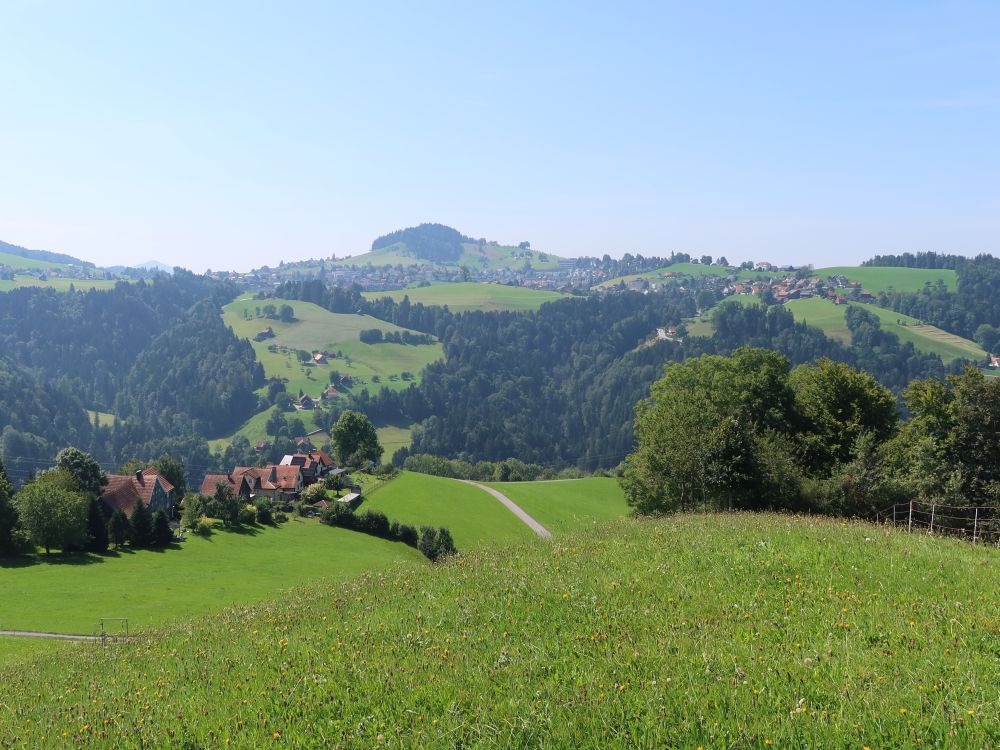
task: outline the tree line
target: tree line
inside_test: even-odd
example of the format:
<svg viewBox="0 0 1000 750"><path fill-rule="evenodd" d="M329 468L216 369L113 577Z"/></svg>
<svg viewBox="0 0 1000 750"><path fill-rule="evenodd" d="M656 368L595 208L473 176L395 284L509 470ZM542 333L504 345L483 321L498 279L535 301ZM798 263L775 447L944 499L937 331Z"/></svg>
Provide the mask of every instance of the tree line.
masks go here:
<svg viewBox="0 0 1000 750"><path fill-rule="evenodd" d="M910 418L901 419L895 395L870 374L827 358L792 368L789 359L773 351L745 347L728 356L705 355L670 365L636 408L636 447L626 461L622 482L629 504L638 512L653 513L690 509L783 509L869 517L885 507L909 499L960 505L994 505L1000 502L1000 382L971 367L961 374L912 380L901 394Z"/></svg>

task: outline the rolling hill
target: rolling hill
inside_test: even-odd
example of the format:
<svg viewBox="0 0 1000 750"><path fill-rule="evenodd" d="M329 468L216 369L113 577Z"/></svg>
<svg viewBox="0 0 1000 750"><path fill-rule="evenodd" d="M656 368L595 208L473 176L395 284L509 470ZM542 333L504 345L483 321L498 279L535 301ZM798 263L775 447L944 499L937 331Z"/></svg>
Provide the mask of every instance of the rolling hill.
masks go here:
<svg viewBox="0 0 1000 750"><path fill-rule="evenodd" d="M546 302L561 299L568 295L560 293L506 285L470 282L437 283L427 286L382 292L365 292L364 296L371 300L388 297L398 302L407 296L412 304L420 303L427 305L446 305L454 312L473 310L491 311L496 310L535 310Z"/></svg>
<svg viewBox="0 0 1000 750"><path fill-rule="evenodd" d="M489 243L482 245L478 243L466 242L462 244L462 252L456 260L446 262L441 264L455 267L464 266L483 269L523 268L527 262L535 270L555 270L559 265L560 257L534 250L524 250L516 247ZM431 265L435 262L420 257L410 250L405 243L399 242L370 252L338 260L333 262L341 265L360 266L370 264L374 266L397 265Z"/></svg>
<svg viewBox="0 0 1000 750"><path fill-rule="evenodd" d="M42 250L34 250L0 241L0 264L18 268L42 269L47 268L64 268L69 266L86 267L94 267L93 263L81 260L70 255Z"/></svg>
<svg viewBox="0 0 1000 750"><path fill-rule="evenodd" d="M953 270L898 267L847 266L815 269L812 275L825 279L831 276L842 276L851 281L860 282L865 290L875 295L892 289L902 292L917 292L927 284L934 284L940 279L950 291L957 287L957 273Z"/></svg>
<svg viewBox="0 0 1000 750"><path fill-rule="evenodd" d="M548 543L533 539L511 547L475 550L443 565L383 567L351 580L309 585L266 601L162 629L153 638L107 646L58 647L0 669L5 695L0 732L13 746L48 747L279 747L513 747L584 748L637 747L994 747L1000 730L996 715L995 608L998 597L995 550L853 522L762 514L713 514L602 523ZM334 568L318 555L309 565Z"/></svg>

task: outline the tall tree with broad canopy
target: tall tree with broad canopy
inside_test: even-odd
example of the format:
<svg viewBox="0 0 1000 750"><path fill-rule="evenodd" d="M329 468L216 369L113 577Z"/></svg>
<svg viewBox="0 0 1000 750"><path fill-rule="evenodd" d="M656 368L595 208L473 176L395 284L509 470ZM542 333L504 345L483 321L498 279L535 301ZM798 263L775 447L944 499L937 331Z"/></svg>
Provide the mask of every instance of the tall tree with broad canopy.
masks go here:
<svg viewBox="0 0 1000 750"><path fill-rule="evenodd" d="M102 486L107 483L107 479L99 464L88 454L74 447L68 447L59 451L56 457L56 466L67 471L73 476L80 491L93 494L99 494Z"/></svg>
<svg viewBox="0 0 1000 750"><path fill-rule="evenodd" d="M385 449L379 444L375 427L368 417L358 412L349 410L343 412L331 432L331 438L338 462L344 465L358 466L368 461L377 463Z"/></svg>
<svg viewBox="0 0 1000 750"><path fill-rule="evenodd" d="M45 549L47 555L54 547L64 551L83 548L87 541L89 496L77 490L76 478L64 469L54 469L40 475L18 492L16 499L19 518L31 542Z"/></svg>

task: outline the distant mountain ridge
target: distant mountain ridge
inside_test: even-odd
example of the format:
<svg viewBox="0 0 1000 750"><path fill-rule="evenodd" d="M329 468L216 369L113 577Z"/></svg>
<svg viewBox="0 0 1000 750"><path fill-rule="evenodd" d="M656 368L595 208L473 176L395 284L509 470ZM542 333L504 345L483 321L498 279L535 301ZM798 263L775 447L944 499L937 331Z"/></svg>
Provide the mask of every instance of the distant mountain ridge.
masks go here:
<svg viewBox="0 0 1000 750"><path fill-rule="evenodd" d="M76 265L86 267L95 267L94 263L88 261L84 261L72 256L65 254L42 250L28 249L23 247L0 241L0 251L12 255L29 259L58 263Z"/></svg>

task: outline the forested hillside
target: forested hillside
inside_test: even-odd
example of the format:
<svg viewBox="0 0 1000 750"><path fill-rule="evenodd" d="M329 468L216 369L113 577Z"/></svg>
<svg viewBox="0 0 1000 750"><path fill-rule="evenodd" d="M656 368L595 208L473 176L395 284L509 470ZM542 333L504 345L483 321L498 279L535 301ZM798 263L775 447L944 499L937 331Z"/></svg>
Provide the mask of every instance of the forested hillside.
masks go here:
<svg viewBox="0 0 1000 750"><path fill-rule="evenodd" d="M170 277L162 277L150 282L118 283L113 290L71 293L39 288L21 288L0 294L0 351L41 382L58 383L63 389L73 392L88 408L110 411L129 371L138 356L152 340L196 302L214 295L221 301L236 293L234 288L188 272L180 272Z"/></svg>
<svg viewBox="0 0 1000 750"><path fill-rule="evenodd" d="M372 244L371 250L378 250L399 243L403 244L415 257L439 263L448 263L457 261L464 251L462 242L474 242L471 238L466 237L453 228L440 224L426 223L418 226L396 231L378 238Z"/></svg>

